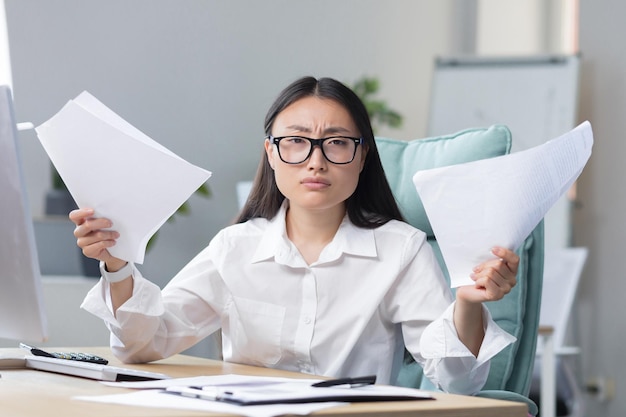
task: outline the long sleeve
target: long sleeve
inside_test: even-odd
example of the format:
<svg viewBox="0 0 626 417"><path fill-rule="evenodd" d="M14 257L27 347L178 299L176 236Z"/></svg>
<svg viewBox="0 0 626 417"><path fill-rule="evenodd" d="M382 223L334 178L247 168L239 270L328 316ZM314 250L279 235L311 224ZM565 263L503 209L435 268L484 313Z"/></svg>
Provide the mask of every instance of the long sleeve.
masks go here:
<svg viewBox="0 0 626 417"><path fill-rule="evenodd" d="M446 309L440 318L432 322L425 330L420 341L421 361L425 376L441 390L448 392L463 394L475 394L483 387L487 379L490 367L490 359L516 339L504 331L494 322L488 309L483 305L483 320L485 324L485 336L478 355L476 358L459 339L454 326L453 317L454 303Z"/></svg>
<svg viewBox="0 0 626 417"><path fill-rule="evenodd" d="M485 336L477 358L471 352L459 339L453 322L454 298L431 247L424 238L420 239L414 237L407 242L404 259L404 266L397 278L396 285L388 294L386 303L391 309L393 321L401 324L404 342L407 349L422 367L425 375L437 388L447 392L462 394L473 394L479 391L484 385L488 376L491 358L516 339L504 331L494 322L487 308L483 305L483 323L485 323Z"/></svg>
<svg viewBox="0 0 626 417"><path fill-rule="evenodd" d="M125 362L146 362L163 358L179 352L193 345L219 328L219 316L211 306L211 297L207 295L209 276L217 274L203 251L183 269L163 291L155 284L144 278L137 269L133 267L133 276L134 284L132 297L113 314L109 298L109 284L102 278L88 294L80 307L103 319L111 334L111 348L116 357Z"/></svg>

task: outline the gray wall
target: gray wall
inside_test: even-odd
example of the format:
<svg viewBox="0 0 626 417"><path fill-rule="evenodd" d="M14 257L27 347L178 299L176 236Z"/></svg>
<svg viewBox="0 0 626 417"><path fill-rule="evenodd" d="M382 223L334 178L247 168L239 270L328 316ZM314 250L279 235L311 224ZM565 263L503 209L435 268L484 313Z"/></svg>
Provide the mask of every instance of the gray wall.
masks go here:
<svg viewBox="0 0 626 417"><path fill-rule="evenodd" d="M626 142L623 135L626 130L626 51L624 45L626 26L615 17L626 15L626 3L620 0L580 0L580 47L583 59L580 119L590 119L594 129L595 142L592 156L579 181L579 198L581 205L575 212L574 237L575 244L590 247L589 261L581 283L577 308L578 335L582 345L582 373L585 377L602 376L615 379L616 395L610 402L598 402L591 398L587 402L587 416L621 417L626 415L626 361L624 357L626 330L624 299L626 292L626 281L623 262L626 233L626 196L624 185L626 174Z"/></svg>
<svg viewBox="0 0 626 417"><path fill-rule="evenodd" d="M141 130L182 157L214 173L209 182L213 195L209 200L191 197L192 215L162 227L155 249L149 252L141 269L161 286L210 240L217 230L230 223L237 211L235 182L252 178L262 151L264 113L282 87L301 75L331 76L349 83L364 75L378 75L382 84L381 96L407 117L403 130L379 133L407 139L421 136L425 130L430 79L434 55L451 53L450 1L437 2L408 0L389 2L373 0L259 1L251 0L215 1L203 0L62 0L6 0L17 118L40 125L84 89L88 91ZM22 133L25 170L34 216L42 215L44 195L49 183L48 161L33 131ZM99 156L94 148L93 159Z"/></svg>

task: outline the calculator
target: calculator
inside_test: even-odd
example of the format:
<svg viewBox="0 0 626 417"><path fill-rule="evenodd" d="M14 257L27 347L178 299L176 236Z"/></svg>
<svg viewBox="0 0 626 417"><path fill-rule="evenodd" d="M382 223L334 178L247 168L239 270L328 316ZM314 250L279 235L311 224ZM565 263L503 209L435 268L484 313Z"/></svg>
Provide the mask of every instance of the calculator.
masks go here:
<svg viewBox="0 0 626 417"><path fill-rule="evenodd" d="M76 352L48 352L42 349L24 344L25 343L20 343L20 347L29 350L33 355L38 356L70 360L86 362L100 364L104 365L108 364L108 360L99 356L92 354L88 353Z"/></svg>

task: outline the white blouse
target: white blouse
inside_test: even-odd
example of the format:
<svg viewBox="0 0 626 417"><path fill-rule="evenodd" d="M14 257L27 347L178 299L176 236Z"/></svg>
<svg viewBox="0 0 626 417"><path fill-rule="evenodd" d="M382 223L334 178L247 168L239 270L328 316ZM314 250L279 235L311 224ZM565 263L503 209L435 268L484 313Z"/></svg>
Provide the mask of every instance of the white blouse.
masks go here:
<svg viewBox="0 0 626 417"><path fill-rule="evenodd" d="M487 309L483 307L486 335L477 358L458 339L453 323L453 297L424 233L403 222L393 221L375 229L358 228L345 218L331 243L324 249L316 262L308 265L286 235L284 206L273 220L259 218L225 228L187 265L179 272L163 290L146 279L133 267L134 290L131 298L113 315L108 294L108 283L102 279L87 295L82 305L84 309L104 319L111 332L111 347L116 356L126 362L144 362L160 359L183 351L221 328L223 357L227 361L335 377L377 374L377 383L393 383L401 365L404 345L410 351L433 383L445 391L472 395L481 389L488 375L490 358L516 339L495 325Z"/></svg>

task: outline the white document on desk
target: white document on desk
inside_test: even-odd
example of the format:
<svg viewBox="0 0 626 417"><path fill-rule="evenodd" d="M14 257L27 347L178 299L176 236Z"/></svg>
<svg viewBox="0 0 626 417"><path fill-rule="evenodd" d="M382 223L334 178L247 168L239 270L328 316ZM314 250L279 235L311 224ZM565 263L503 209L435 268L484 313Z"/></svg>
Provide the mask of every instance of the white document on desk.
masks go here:
<svg viewBox="0 0 626 417"><path fill-rule="evenodd" d="M118 394L99 396L85 396L73 397L77 400L129 406L136 406L156 408L189 410L216 413L229 413L235 415L251 417L270 417L288 415L307 415L319 410L346 404L344 403L331 402L323 403L279 404L256 406L243 406L221 402L202 400L164 393L160 390L142 390L125 394Z"/></svg>
<svg viewBox="0 0 626 417"><path fill-rule="evenodd" d="M381 385L369 385L357 388L338 387L318 388L310 385L321 380L239 375L226 375L204 376L153 381L122 382L118 383L110 382L102 383L111 386L140 389L134 393L102 396L86 396L74 397L80 400L150 407L175 408L213 412L224 412L253 417L276 416L288 414L305 415L321 409L346 404L345 402L333 401L332 398L356 396L365 399L378 397L379 402L381 397L393 398L402 397L414 399L433 399L432 394L425 391L401 387ZM214 389L244 398L269 400L276 399L280 403L259 405L240 405L229 402L205 400L167 393L162 389L175 386L200 387L207 389ZM281 403L279 398L285 398L287 402L294 398L303 399L303 403ZM312 402L306 402L308 398ZM284 397L285 393L290 395Z"/></svg>
<svg viewBox="0 0 626 417"><path fill-rule="evenodd" d="M78 400L134 406L181 409L210 412L229 413L252 417L269 417L285 415L307 415L316 411L345 404L340 402L309 403L293 404L277 404L253 406L244 406L222 402L204 400L165 393L163 389L174 386L212 386L224 389L230 389L246 387L266 387L296 381L308 384L319 381L318 379L299 379L275 377L252 376L229 374L221 375L202 376L162 380L126 382L103 382L104 385L136 389L139 391L123 394L119 394L100 396L86 396L74 397Z"/></svg>
<svg viewBox="0 0 626 417"><path fill-rule="evenodd" d="M413 180L435 234L449 273L452 287L474 284L470 277L473 267L494 257L490 249L497 245L516 250L553 205L572 185L581 173L591 154L593 142L593 135L589 122L584 122L570 132L531 149L503 156L417 172Z"/></svg>
<svg viewBox="0 0 626 417"><path fill-rule="evenodd" d="M210 177L211 173L184 160L156 142L127 122L86 91L69 101L57 114L36 128L37 134L45 150L77 204L81 208L94 207L96 216L109 218L120 235L116 245L108 250L113 256L139 264L143 263L146 246L150 238L181 205Z"/></svg>

